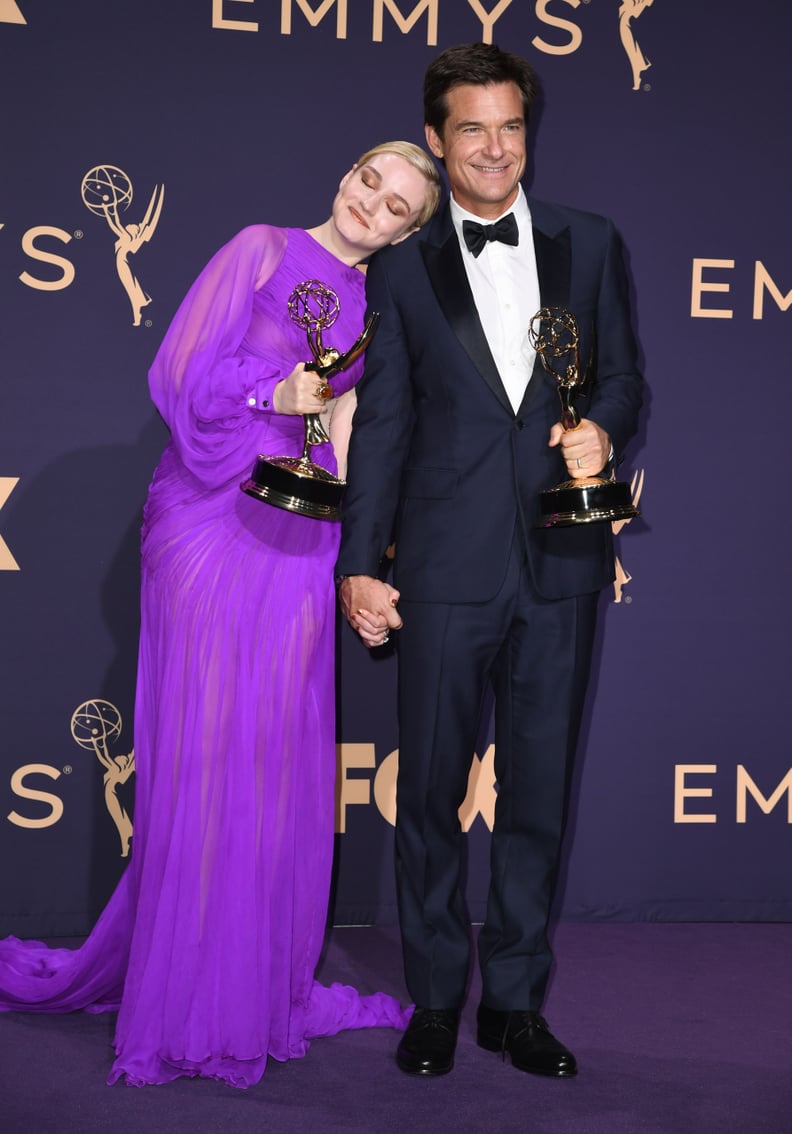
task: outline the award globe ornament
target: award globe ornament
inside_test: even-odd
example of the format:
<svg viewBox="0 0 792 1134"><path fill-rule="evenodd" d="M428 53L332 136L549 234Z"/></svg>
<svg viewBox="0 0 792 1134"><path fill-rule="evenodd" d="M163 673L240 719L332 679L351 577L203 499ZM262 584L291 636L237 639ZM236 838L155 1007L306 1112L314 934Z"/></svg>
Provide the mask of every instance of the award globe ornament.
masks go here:
<svg viewBox="0 0 792 1134"><path fill-rule="evenodd" d="M609 478L596 476L568 480L540 494L541 524L545 527L567 526L602 521L626 520L638 516L639 512L632 499L629 484L616 481L614 470ZM581 374L579 356L579 328L574 315L564 307L547 307L540 310L531 320L528 336L545 370L556 380L561 404L561 422L565 430L575 430L580 424L580 417L573 403L573 398L585 383L587 374Z"/></svg>
<svg viewBox="0 0 792 1134"><path fill-rule="evenodd" d="M106 751L109 743L118 738L122 729L122 720L118 709L110 702L101 699L86 701L75 710L71 719L71 735L78 745L85 749L99 749Z"/></svg>
<svg viewBox="0 0 792 1134"><path fill-rule="evenodd" d="M133 198L133 187L127 174L117 167L110 165L101 165L93 168L84 176L81 186L81 194L84 205L93 213L101 217L110 209L117 211L128 208Z"/></svg>
<svg viewBox="0 0 792 1134"><path fill-rule="evenodd" d="M301 457L283 456L278 458L258 455L250 477L240 485L243 492L275 506L312 518L331 520L341 520L340 503L346 483L310 459L310 451L313 446L330 440L318 414L305 414L304 448ZM317 394L327 401L334 396L328 380L352 364L363 352L373 337L380 319L379 313L372 312L356 342L343 354L323 342L323 332L335 323L340 310L340 303L336 292L318 280L308 280L296 286L288 300L288 309L291 321L305 330L313 359L305 368L316 373L320 381Z"/></svg>

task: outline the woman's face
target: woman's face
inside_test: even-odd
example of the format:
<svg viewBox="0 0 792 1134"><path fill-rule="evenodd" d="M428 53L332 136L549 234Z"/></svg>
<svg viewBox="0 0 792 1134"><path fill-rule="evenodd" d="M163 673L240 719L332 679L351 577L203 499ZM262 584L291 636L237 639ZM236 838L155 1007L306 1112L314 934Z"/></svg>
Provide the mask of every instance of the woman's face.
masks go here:
<svg viewBox="0 0 792 1134"><path fill-rule="evenodd" d="M429 183L420 172L405 159L394 153L382 153L374 156L363 166L355 166L343 178L333 204L333 221L338 231L345 240L361 250L366 255L388 244L398 242L417 229L416 220L424 203Z"/></svg>

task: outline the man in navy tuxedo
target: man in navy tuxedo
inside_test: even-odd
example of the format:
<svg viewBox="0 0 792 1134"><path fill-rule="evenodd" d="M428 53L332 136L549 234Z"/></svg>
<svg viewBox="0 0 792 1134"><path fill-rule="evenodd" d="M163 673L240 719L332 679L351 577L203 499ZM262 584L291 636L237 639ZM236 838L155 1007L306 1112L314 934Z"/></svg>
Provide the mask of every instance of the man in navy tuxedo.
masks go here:
<svg viewBox="0 0 792 1134"><path fill-rule="evenodd" d="M396 836L397 882L406 979L416 1010L397 1050L397 1063L406 1072L433 1076L451 1071L470 958L470 929L459 884L461 831L457 813L466 791L487 686L494 688L497 795L487 913L477 941L483 993L477 1016L477 1043L488 1050L508 1051L515 1068L546 1075L573 1076L576 1062L540 1014L551 962L547 928L565 819L569 779L590 666L598 592L614 579L612 536L607 522L556 528L541 527L537 495L566 478L584 478L607 470L636 430L641 390L620 241L608 219L526 197L520 183L526 164L526 125L536 81L526 60L478 42L447 49L429 65L424 90L427 143L448 173L451 199L419 235L374 256L367 277L369 307L381 313L380 326L368 351L351 441L342 543L337 569L342 610L368 647L378 646L398 629L400 739ZM590 382L577 404L582 420L577 430L562 430L557 383L543 369L527 336L531 319L541 307L568 308L579 324L581 362L591 361ZM378 578L384 550L395 539L394 588ZM365 225L368 204L362 197L354 210Z"/></svg>

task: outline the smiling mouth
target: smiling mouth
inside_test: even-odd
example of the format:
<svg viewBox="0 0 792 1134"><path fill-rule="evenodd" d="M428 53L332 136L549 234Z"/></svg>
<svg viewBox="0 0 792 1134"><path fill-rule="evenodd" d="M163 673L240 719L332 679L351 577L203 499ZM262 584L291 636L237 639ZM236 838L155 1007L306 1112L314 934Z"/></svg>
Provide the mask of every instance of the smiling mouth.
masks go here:
<svg viewBox="0 0 792 1134"><path fill-rule="evenodd" d="M473 168L478 172L486 174L503 174L508 170L509 166L505 165L497 166L492 166L474 165Z"/></svg>
<svg viewBox="0 0 792 1134"><path fill-rule="evenodd" d="M350 206L349 210L355 220L367 229L370 227L368 223L362 215L355 208Z"/></svg>

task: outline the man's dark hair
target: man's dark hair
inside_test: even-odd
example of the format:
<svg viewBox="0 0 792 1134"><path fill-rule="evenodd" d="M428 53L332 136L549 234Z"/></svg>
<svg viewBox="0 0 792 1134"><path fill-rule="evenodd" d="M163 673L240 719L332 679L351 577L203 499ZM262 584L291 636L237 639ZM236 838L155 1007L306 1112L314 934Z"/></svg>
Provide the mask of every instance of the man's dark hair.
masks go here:
<svg viewBox="0 0 792 1134"><path fill-rule="evenodd" d="M436 56L426 71L424 81L424 121L442 137L444 126L449 113L446 96L451 89L462 84L487 85L511 82L516 84L521 94L526 124L538 89L537 77L529 63L520 56L500 50L496 45L477 42L450 47Z"/></svg>

